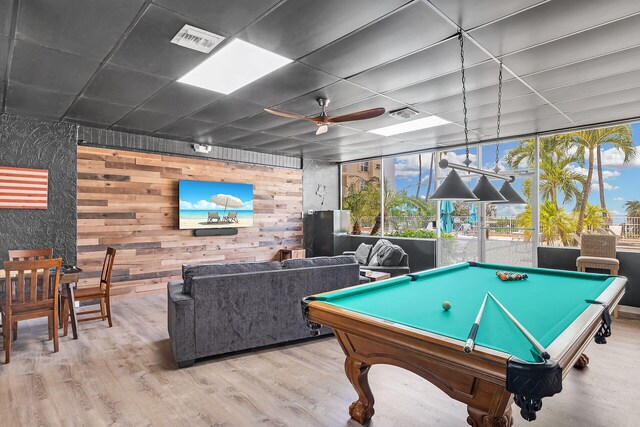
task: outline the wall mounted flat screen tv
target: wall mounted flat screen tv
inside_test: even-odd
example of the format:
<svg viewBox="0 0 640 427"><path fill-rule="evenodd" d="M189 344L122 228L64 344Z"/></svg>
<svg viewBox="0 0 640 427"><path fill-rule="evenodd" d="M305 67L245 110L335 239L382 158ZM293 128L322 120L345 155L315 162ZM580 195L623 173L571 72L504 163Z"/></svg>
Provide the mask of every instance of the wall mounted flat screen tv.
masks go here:
<svg viewBox="0 0 640 427"><path fill-rule="evenodd" d="M228 228L249 227L253 226L253 185L236 183L179 180L179 229Z"/></svg>

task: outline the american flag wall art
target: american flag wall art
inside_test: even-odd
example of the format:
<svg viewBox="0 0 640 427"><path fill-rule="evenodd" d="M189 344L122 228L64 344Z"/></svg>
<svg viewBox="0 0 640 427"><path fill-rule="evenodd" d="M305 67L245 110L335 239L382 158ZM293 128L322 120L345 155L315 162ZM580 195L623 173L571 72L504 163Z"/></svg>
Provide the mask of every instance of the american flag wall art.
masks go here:
<svg viewBox="0 0 640 427"><path fill-rule="evenodd" d="M0 208L9 209L47 209L48 191L48 170L20 168L6 167L0 166Z"/></svg>

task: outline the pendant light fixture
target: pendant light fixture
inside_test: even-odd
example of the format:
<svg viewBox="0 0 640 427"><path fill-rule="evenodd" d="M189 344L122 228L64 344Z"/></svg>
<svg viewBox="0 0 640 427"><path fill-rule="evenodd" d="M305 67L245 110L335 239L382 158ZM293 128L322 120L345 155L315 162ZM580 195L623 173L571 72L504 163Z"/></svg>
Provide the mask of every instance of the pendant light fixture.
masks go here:
<svg viewBox="0 0 640 427"><path fill-rule="evenodd" d="M453 168L448 175L429 198L431 200L456 200L477 201L478 197L474 194L462 180ZM464 58L463 37L461 29L458 34L460 45L462 85L464 124L466 158L464 163L468 168L471 163L469 158L468 135L468 125L466 101Z"/></svg>
<svg viewBox="0 0 640 427"><path fill-rule="evenodd" d="M493 203L512 204L526 204L526 202L517 192L512 186L509 181L505 181L502 185L499 191L504 200L502 201L496 201ZM499 145L500 131L501 109L502 81L502 73L503 65L500 61L499 72L498 99L497 122L496 150L495 165L493 169L497 174L500 170L499 163Z"/></svg>

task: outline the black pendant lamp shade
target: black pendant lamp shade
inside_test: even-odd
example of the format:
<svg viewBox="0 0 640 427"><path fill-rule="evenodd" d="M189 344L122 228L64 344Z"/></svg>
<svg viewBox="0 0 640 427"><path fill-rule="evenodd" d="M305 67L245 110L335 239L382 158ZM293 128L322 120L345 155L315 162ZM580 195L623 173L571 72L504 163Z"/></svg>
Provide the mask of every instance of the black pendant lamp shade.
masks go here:
<svg viewBox="0 0 640 427"><path fill-rule="evenodd" d="M432 200L462 200L477 201L478 199L476 196L467 186L462 180L453 168L450 173L429 198Z"/></svg>
<svg viewBox="0 0 640 427"><path fill-rule="evenodd" d="M473 191L473 192L480 202L488 202L492 203L499 202L506 202L507 200L490 182L486 176L482 175L479 180Z"/></svg>
<svg viewBox="0 0 640 427"><path fill-rule="evenodd" d="M511 185L508 181L505 181L501 187L499 191L506 201L502 202L498 202L496 203L515 204L525 204L527 203L520 195Z"/></svg>

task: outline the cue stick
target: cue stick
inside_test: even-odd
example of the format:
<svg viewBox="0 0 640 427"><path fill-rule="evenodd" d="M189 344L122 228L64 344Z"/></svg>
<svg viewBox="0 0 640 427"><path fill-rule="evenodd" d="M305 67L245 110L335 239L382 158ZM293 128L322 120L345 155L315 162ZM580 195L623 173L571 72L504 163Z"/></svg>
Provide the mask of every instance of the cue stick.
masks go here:
<svg viewBox="0 0 640 427"><path fill-rule="evenodd" d="M486 303L487 301L488 295L486 293L474 323L470 331L468 338L464 347L465 353L470 353L473 349L475 345L475 340Z"/></svg>
<svg viewBox="0 0 640 427"><path fill-rule="evenodd" d="M546 360L550 359L550 356L546 349L542 346L516 318L499 302L495 296L488 292L488 293L497 304L509 318L518 328L521 332L529 341L535 348L541 356L542 358Z"/></svg>

